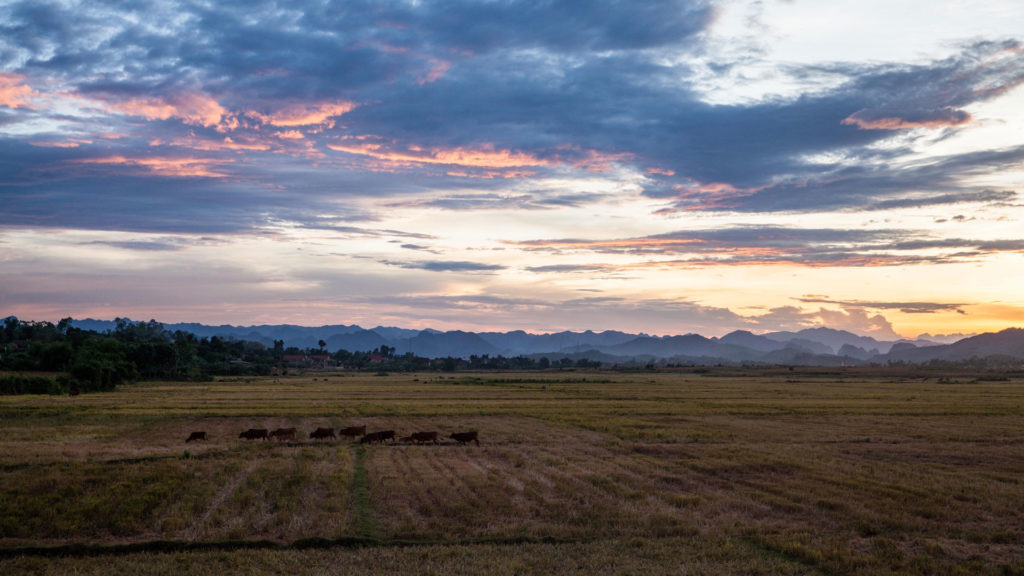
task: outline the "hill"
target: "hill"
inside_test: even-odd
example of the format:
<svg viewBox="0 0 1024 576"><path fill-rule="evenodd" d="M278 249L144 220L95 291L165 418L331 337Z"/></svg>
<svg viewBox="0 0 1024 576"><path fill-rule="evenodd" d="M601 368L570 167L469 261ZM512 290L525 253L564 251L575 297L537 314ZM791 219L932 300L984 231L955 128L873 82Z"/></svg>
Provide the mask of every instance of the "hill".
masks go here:
<svg viewBox="0 0 1024 576"><path fill-rule="evenodd" d="M230 340L249 340L269 347L281 340L286 347L317 348L322 339L328 351L367 352L385 346L393 348L397 354L411 353L429 358L487 356L575 357L587 353L607 364L628 363L838 365L883 364L894 362L926 363L934 360L961 361L973 358L997 357L1024 360L1024 330L1016 328L969 337L950 344L939 345L927 340L905 341L883 341L845 331L822 327L790 332L755 333L739 330L718 338L710 338L697 334L658 336L611 331L597 332L592 331L533 334L521 330L506 332L485 332L418 330L380 326L368 330L355 325L329 325L309 327L291 325L211 326L195 323L164 324L165 330L189 332L201 338L217 337ZM116 328L116 321L86 319L72 321L76 327L104 332Z"/></svg>

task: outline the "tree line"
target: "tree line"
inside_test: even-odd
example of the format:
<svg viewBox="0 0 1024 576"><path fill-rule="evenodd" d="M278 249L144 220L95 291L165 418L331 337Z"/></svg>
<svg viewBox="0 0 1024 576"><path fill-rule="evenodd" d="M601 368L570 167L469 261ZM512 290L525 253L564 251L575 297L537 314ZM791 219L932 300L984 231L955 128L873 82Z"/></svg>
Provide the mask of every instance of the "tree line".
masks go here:
<svg viewBox="0 0 1024 576"><path fill-rule="evenodd" d="M321 340L319 349L285 348L283 340L276 340L271 348L259 342L211 337L198 338L192 333L179 330L171 331L155 320L135 322L122 318L115 319L115 328L101 333L74 327L69 317L56 323L24 321L12 316L4 319L0 336L0 394L60 394L111 390L119 384L140 380L205 381L217 376L262 376L287 373L288 369L335 366L353 370L404 371L479 369L494 370L525 370L600 366L599 362L565 358L553 361L546 358L488 356L471 356L468 360L450 357L432 359L409 353L398 355L394 347L384 346L365 352L340 350L329 356L324 350L325 343Z"/></svg>

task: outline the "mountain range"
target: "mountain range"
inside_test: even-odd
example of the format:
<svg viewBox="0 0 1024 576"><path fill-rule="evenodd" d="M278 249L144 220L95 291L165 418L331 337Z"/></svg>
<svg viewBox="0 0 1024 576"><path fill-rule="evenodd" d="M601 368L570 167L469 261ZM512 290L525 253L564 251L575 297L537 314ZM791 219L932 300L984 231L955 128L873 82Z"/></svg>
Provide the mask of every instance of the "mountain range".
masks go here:
<svg viewBox="0 0 1024 576"><path fill-rule="evenodd" d="M321 339L330 353L339 350L370 352L386 345L399 354L411 353L424 357L525 356L598 360L609 364L661 362L684 364L758 364L833 365L898 362L921 363L937 360L956 361L993 356L1024 359L1024 329L1015 328L968 337L950 344L941 344L927 340L882 341L845 331L822 327L790 332L753 333L748 331L735 331L720 337L705 337L698 334L659 336L611 331L562 332L547 334L533 334L522 331L500 332L483 332L416 330L379 326L369 330L356 325L332 325L309 327L292 325L212 326L195 323L163 324L165 330L190 332L199 337L215 337L259 342L269 347L278 339L287 347L318 349ZM115 329L116 321L85 319L72 321L75 327L103 332Z"/></svg>

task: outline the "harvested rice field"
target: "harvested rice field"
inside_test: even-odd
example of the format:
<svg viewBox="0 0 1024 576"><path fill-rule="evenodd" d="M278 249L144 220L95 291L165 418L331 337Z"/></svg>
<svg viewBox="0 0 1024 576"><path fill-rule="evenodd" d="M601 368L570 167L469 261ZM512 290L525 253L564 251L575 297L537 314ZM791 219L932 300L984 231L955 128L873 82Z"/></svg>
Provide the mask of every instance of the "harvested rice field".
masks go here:
<svg viewBox="0 0 1024 576"><path fill-rule="evenodd" d="M78 397L26 396L0 397L0 574L353 574L1024 574L1024 380L836 370L767 371L715 369L698 372L588 372L411 374L387 375L320 373L285 378L191 383L145 383ZM369 431L395 430L397 439L422 431L438 431L438 442L359 443L358 438L309 439L315 428L363 426ZM292 428L299 432L293 441L240 439L247 429ZM479 444L454 442L451 433L478 430ZM184 442L195 431L205 431L207 440Z"/></svg>

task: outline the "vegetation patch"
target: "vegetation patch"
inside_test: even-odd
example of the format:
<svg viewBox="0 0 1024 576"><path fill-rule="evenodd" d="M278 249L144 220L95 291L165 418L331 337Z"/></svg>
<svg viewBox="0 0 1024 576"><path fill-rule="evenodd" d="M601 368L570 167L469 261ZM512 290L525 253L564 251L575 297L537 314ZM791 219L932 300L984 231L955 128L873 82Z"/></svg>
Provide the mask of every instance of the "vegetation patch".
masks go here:
<svg viewBox="0 0 1024 576"><path fill-rule="evenodd" d="M480 383L422 374L327 375L206 382L152 382L79 396L0 396L0 573L21 573L159 573L178 563L199 574L247 565L253 574L294 572L298 552L334 567L369 561L374 574L459 572L486 557L516 573L893 573L1021 573L1024 458L1024 381L977 381L966 387L877 375L830 380L824 373L789 383L790 374L747 374L731 369L727 375L606 372L598 382L554 382L533 374L474 374ZM355 439L309 440L312 429L366 425L368 431L395 430L398 438L420 431L437 431L441 442L361 445ZM296 427L299 437L287 442L239 439L242 430ZM449 434L477 429L481 444L457 445ZM206 440L184 443L193 431L205 431ZM633 564L634 556L655 564Z"/></svg>

